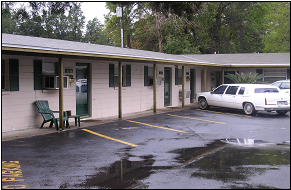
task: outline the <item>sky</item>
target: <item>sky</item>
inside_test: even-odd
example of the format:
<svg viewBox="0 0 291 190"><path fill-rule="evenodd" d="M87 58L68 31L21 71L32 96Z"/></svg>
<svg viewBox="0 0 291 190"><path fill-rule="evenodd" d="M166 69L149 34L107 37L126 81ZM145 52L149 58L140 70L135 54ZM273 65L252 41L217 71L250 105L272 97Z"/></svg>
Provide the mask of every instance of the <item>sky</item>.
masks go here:
<svg viewBox="0 0 291 190"><path fill-rule="evenodd" d="M90 20L92 20L95 16L103 25L104 23L104 17L103 15L108 13L109 11L109 10L105 8L105 2L96 2L92 1L94 2L82 2L81 7L83 14L86 18L86 23Z"/></svg>

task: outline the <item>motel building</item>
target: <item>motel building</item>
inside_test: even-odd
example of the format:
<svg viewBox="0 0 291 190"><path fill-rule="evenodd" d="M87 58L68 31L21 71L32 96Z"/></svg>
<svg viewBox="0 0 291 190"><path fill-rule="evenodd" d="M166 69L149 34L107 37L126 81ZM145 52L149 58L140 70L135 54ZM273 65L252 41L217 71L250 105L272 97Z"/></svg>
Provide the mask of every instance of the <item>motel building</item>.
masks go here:
<svg viewBox="0 0 291 190"><path fill-rule="evenodd" d="M154 114L159 109L170 106L175 107L183 107L187 105L195 104L195 93L209 91L223 83L232 83L224 75L228 73L257 73L264 74L263 83L271 83L278 80L290 79L290 53L254 53L232 54L209 54L177 55L141 50L93 44L45 38L8 34L2 33L1 70L2 106L2 132L32 128L39 128L44 121L35 104L36 100L47 100L51 110L60 110L54 115L63 121L63 111L70 110L72 115L79 115L81 120L90 118L95 119L103 119L107 117L114 117L122 119L123 114L135 113L148 110L152 110ZM58 127L62 127L61 121ZM49 122L43 126L49 126Z"/></svg>

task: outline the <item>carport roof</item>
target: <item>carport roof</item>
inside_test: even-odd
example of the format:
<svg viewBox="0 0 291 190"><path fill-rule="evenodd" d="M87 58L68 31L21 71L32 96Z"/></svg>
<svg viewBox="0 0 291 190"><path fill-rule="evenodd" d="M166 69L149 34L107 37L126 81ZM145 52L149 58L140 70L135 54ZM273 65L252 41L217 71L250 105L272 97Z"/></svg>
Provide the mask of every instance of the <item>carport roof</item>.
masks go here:
<svg viewBox="0 0 291 190"><path fill-rule="evenodd" d="M184 55L177 55L134 49L125 48L110 46L86 43L63 40L37 37L26 36L2 33L2 50L26 52L41 53L61 55L78 56L93 57L106 58L118 60L123 60L144 61L152 63L156 62L157 63L181 65L215 66L224 67L290 67L290 53L255 53L233 54L206 54Z"/></svg>

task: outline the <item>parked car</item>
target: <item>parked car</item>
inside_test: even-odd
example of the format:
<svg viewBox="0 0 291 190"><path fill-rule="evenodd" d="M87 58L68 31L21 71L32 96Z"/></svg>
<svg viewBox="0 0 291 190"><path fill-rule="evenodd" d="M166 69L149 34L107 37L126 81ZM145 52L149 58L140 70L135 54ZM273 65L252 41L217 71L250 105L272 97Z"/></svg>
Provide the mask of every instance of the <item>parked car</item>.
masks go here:
<svg viewBox="0 0 291 190"><path fill-rule="evenodd" d="M198 102L199 108L204 110L209 108L211 106L223 107L239 109L243 109L246 115L254 115L258 111L276 111L278 114L283 115L290 111L290 98L289 94L283 93L279 93L279 87L275 86L260 84L224 84L219 86L211 92L204 92L196 94L196 101Z"/></svg>
<svg viewBox="0 0 291 190"><path fill-rule="evenodd" d="M273 86L278 86L281 92L288 93L290 94L290 80L280 80L278 81L277 81L271 84Z"/></svg>

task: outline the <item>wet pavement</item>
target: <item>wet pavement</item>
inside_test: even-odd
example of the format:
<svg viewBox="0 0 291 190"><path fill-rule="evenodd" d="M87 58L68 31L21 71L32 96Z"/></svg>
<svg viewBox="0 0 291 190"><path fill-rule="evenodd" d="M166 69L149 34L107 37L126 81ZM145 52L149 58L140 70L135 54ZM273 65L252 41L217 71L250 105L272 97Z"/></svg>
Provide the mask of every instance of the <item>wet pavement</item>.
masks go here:
<svg viewBox="0 0 291 190"><path fill-rule="evenodd" d="M226 188L230 189L245 188L269 188L290 189L290 112L285 116L279 116L274 113L261 113L251 117L247 117L239 111L229 110L220 110L215 108L206 112L196 109L174 110L170 112L116 121L78 128L73 128L65 131L11 140L2 141L2 189L12 188L45 189L123 189L127 188L136 189L205 189Z"/></svg>

